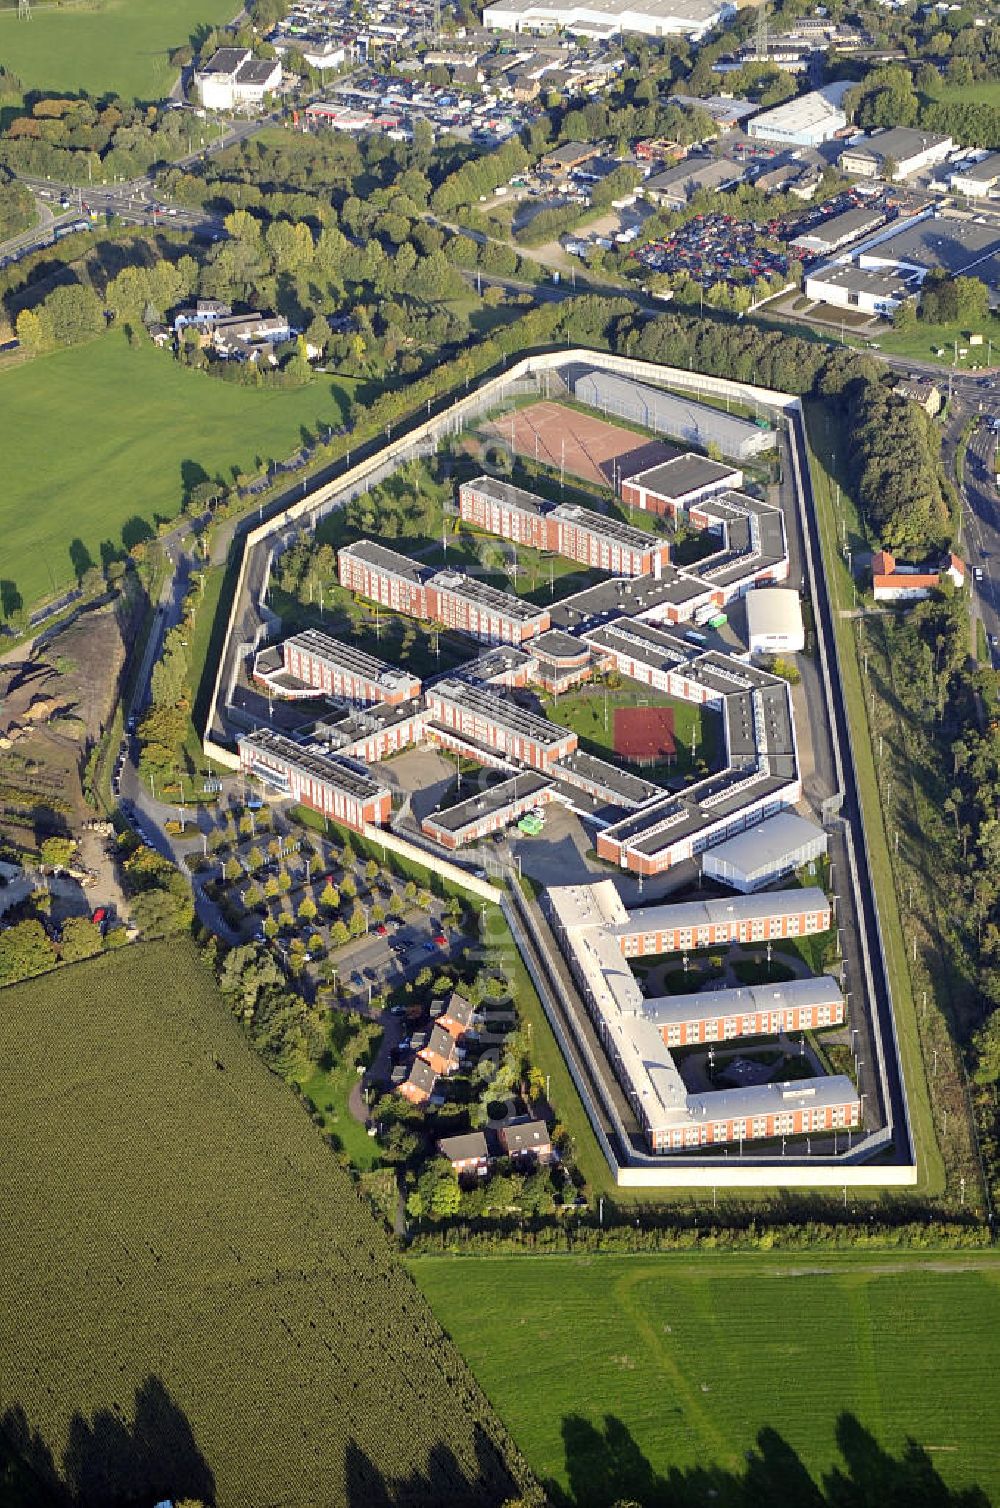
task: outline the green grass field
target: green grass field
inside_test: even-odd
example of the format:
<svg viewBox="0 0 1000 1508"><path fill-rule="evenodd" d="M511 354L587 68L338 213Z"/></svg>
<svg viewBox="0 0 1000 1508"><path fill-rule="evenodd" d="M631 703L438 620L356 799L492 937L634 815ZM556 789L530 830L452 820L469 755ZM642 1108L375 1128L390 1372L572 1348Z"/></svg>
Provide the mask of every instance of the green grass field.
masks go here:
<svg viewBox="0 0 1000 1508"><path fill-rule="evenodd" d="M614 713L616 708L643 706L673 708L676 759L647 767L634 766L637 772L653 779L690 770L697 760L704 760L711 768L716 756L717 718L696 705L643 687L609 691L606 697L600 688L580 690L545 699L545 715L562 726L575 730L583 744L602 757L620 760L621 756L615 754Z"/></svg>
<svg viewBox="0 0 1000 1508"><path fill-rule="evenodd" d="M811 473L816 504L824 567L831 601L841 678L853 739L852 746L868 844L869 862L878 902L880 922L919 1167L920 1193L940 1194L945 1187L945 1171L935 1132L907 957L908 941L901 921L893 875L890 845L868 724L866 697L851 618L845 615L853 609L854 587L838 543L842 527L854 548L865 540L854 502L847 489L845 455L849 441L834 407L809 400L804 404ZM839 518L831 478L838 476Z"/></svg>
<svg viewBox="0 0 1000 1508"><path fill-rule="evenodd" d="M1000 360L1000 319L992 317L971 328L966 321L949 324L935 324L919 321L912 330L896 330L888 326L878 334L878 343L883 351L927 362L939 361L943 367L955 366L956 342L959 353L963 350L968 354L958 356L956 371L970 371L974 366L986 367L994 358ZM970 346L967 339L971 333L983 335L982 346ZM944 351L939 358L937 351Z"/></svg>
<svg viewBox="0 0 1000 1508"><path fill-rule="evenodd" d="M994 1347L1000 1328L1000 1261L991 1253L964 1256L703 1254L698 1256L418 1259L410 1268L540 1477L552 1484L555 1503L604 1508L624 1498L644 1505L803 1508L958 1504L952 1494L978 1485L986 1496L961 1500L970 1508L1000 1499L1000 1383Z"/></svg>
<svg viewBox="0 0 1000 1508"><path fill-rule="evenodd" d="M132 947L4 991L0 1013L0 1100L4 1107L1 1245L5 1319L0 1331L0 1500L5 1501L4 1445L22 1444L44 1480L59 1477L78 1508L194 1497L217 1508L259 1508L279 1504L483 1503L492 1508L520 1493L509 1439L393 1254L390 1241L289 1089L251 1052L193 944L176 940Z"/></svg>
<svg viewBox="0 0 1000 1508"><path fill-rule="evenodd" d="M0 373L0 405L5 416L0 451L4 484L0 494L0 532L3 542L0 576L12 582L26 606L75 584L70 542L78 538L96 563L103 540L120 550L124 539L131 543L159 519L173 519L182 505L186 482L206 474L231 481L235 472L254 469L257 460L283 459L321 425L341 424L353 383L322 377L306 388L281 393L244 389L190 370L148 344L132 349L121 335L111 333L93 342L47 355Z"/></svg>
<svg viewBox="0 0 1000 1508"><path fill-rule="evenodd" d="M64 8L42 3L33 4L31 24L17 21L16 6L0 9L0 60L19 77L25 90L108 93L144 100L162 99L170 90L178 72L169 65L168 53L188 41L200 27L223 25L235 12L229 0L172 0L168 6L160 0L98 0L92 4Z"/></svg>

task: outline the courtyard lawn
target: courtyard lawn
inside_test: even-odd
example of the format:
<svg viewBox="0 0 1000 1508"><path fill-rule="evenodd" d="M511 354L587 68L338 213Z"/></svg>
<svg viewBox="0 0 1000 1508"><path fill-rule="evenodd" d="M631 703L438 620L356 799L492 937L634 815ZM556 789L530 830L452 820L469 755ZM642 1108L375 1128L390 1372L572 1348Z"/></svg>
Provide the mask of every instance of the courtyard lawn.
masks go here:
<svg viewBox="0 0 1000 1508"><path fill-rule="evenodd" d="M783 1508L822 1508L826 1504L953 1504L957 1492L979 1486L978 1504L1000 1499L1000 1381L993 1357L1000 1326L1000 1261L993 1253L719 1254L683 1255L414 1259L410 1269L556 1503L601 1508L623 1499L643 1504L779 1505Z"/></svg>
<svg viewBox="0 0 1000 1508"><path fill-rule="evenodd" d="M340 425L355 385L350 381L321 376L306 388L278 393L242 388L188 369L149 344L132 349L121 335L112 332L90 343L43 356L0 373L0 405L4 414L0 524L3 547L0 573L28 607L75 584L75 566L89 558L99 564L104 541L115 552L150 535L159 519L171 519L179 513L187 486L207 475L231 481L236 473L291 454L319 425Z"/></svg>
<svg viewBox="0 0 1000 1508"><path fill-rule="evenodd" d="M169 64L168 53L190 40L199 29L223 25L235 13L229 0L172 0L168 6L160 0L98 0L92 4L69 7L33 3L31 24L18 23L16 6L0 10L0 53L4 66L19 77L25 91L103 94L114 93L127 99L156 100L167 96L179 72Z"/></svg>
<svg viewBox="0 0 1000 1508"><path fill-rule="evenodd" d="M643 687L633 687L606 691L598 686L547 698L544 705L545 715L558 724L576 731L583 746L600 757L621 762L623 757L615 752L614 712L616 708L643 706L672 708L674 713L674 734L677 759L636 768L653 781L690 770L701 760L711 769L716 761L717 720L715 715L698 706Z"/></svg>

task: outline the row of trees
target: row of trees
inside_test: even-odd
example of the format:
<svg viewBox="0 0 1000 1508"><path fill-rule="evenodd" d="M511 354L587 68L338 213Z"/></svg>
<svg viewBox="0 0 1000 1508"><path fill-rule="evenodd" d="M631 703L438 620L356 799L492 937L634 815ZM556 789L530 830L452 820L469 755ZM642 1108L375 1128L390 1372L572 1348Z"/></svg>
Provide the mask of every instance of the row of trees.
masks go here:
<svg viewBox="0 0 1000 1508"><path fill-rule="evenodd" d="M174 160L188 149L189 144L200 145L205 129L201 122L194 122L180 112L113 99L98 104L86 98L36 98L29 113L16 115L0 135L0 162L21 175L47 176L58 182L85 184L91 181L127 180L148 171L154 164Z"/></svg>

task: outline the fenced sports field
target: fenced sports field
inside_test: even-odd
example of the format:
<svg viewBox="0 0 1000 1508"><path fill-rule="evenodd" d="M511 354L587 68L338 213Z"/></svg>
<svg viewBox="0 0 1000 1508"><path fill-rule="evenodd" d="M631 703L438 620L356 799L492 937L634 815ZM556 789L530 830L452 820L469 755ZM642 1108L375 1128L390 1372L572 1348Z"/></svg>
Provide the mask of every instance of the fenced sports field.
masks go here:
<svg viewBox="0 0 1000 1508"><path fill-rule="evenodd" d="M647 440L635 432L553 401L542 401L517 409L485 426L488 432L506 441L514 452L593 483L614 488L621 479L658 464L677 454L677 450L657 440Z"/></svg>
<svg viewBox="0 0 1000 1508"><path fill-rule="evenodd" d="M544 713L552 720L577 732L581 745L601 757L630 766L655 781L703 766L715 768L719 734L719 718L711 710L640 686L607 687L592 684L544 701Z"/></svg>
<svg viewBox="0 0 1000 1508"><path fill-rule="evenodd" d="M615 707L613 719L613 747L615 754L628 762L647 767L675 757L677 751L674 733L674 706L636 706Z"/></svg>

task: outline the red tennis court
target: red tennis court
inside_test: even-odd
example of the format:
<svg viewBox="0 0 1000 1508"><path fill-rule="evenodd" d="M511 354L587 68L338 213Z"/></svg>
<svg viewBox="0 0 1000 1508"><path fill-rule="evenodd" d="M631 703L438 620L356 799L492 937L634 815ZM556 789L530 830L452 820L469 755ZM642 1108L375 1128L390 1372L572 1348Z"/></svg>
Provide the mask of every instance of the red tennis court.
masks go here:
<svg viewBox="0 0 1000 1508"><path fill-rule="evenodd" d="M484 426L486 431L506 441L515 452L576 477L615 488L622 479L667 460L679 453L675 449L659 441L647 440L634 432L556 402L542 401L519 409Z"/></svg>
<svg viewBox="0 0 1000 1508"><path fill-rule="evenodd" d="M668 706L617 707L614 711L614 753L636 764L652 764L674 756L676 752L674 733L674 709Z"/></svg>

